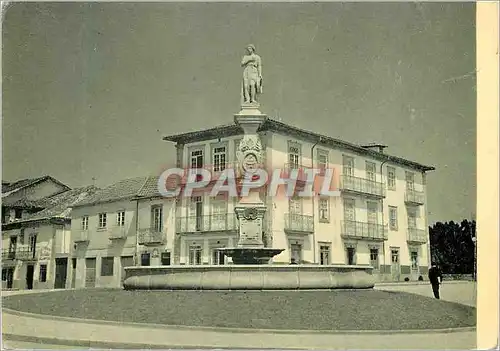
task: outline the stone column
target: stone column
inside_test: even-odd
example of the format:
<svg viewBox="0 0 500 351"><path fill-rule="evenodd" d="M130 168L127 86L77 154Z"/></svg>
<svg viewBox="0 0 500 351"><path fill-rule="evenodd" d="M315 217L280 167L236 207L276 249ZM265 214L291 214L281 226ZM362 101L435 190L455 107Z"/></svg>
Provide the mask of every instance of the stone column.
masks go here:
<svg viewBox="0 0 500 351"><path fill-rule="evenodd" d="M252 105L243 105L240 113L234 116L234 121L244 130L244 136L237 151L238 167L238 172L241 186L243 186L245 181L244 176L250 174L259 168L263 168L263 150L261 141L257 131L264 121L268 118L258 110L258 104ZM258 189L249 191L248 196L241 197L234 210L239 221L239 235L237 247L263 248L264 244L262 239L263 221L263 217L266 211L266 206L260 197Z"/></svg>

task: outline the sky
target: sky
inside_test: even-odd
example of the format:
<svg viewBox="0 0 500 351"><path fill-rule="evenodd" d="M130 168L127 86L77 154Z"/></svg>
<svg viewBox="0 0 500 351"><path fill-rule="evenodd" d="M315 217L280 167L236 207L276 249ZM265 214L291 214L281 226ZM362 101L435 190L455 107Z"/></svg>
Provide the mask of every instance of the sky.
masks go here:
<svg viewBox="0 0 500 351"><path fill-rule="evenodd" d="M162 136L207 128L232 122L234 113L239 111L241 75L240 61L246 45L253 42L263 61L264 92L260 98L261 111L292 125L355 143L379 142L388 145L386 153L436 167L428 176L428 200L429 222L470 219L476 207L476 94L475 68L475 3L97 3L14 3L5 12L2 31L2 179L9 181L48 174L72 187L88 185L106 186L121 179L158 173L175 160L175 146L162 140Z"/></svg>

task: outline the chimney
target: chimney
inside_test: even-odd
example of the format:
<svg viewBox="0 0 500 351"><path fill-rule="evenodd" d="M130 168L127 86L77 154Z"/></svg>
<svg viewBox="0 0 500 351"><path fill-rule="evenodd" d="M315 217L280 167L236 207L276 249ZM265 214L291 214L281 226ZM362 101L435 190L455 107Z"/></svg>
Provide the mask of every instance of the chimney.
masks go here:
<svg viewBox="0 0 500 351"><path fill-rule="evenodd" d="M384 149L388 147L387 146L379 143L369 143L371 144L361 145L361 147L367 149L374 150L380 153L384 153Z"/></svg>

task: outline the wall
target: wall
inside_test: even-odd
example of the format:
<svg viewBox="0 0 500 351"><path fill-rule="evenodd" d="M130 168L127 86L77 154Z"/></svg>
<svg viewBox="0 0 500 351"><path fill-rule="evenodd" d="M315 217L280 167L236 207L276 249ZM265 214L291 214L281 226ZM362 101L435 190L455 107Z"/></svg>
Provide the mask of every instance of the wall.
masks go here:
<svg viewBox="0 0 500 351"><path fill-rule="evenodd" d="M136 252L136 201L125 200L109 203L100 204L89 206L72 208L72 218L71 229L73 241L77 234L81 231L82 225L82 216L88 216L88 234L89 242L78 243L74 243L74 252L73 256L77 258L75 287L80 288L85 287L86 267L86 258L96 258L96 273L95 282L97 287L117 287L121 286L121 256L135 256ZM117 221L117 213L121 211L125 211L125 225L126 239L110 240L110 234ZM113 276L101 276L101 259L104 257L114 257L113 272ZM98 213L107 213L107 227L104 229L98 229Z"/></svg>

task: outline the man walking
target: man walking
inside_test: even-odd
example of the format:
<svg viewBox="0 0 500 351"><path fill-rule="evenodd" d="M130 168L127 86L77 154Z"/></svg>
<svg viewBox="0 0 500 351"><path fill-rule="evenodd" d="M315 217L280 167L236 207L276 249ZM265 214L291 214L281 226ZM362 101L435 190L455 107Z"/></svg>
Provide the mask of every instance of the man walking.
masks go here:
<svg viewBox="0 0 500 351"><path fill-rule="evenodd" d="M436 299L440 299L439 290L439 286L442 282L442 275L441 271L437 265L433 262L430 269L429 270L428 274L430 282L432 286L433 292Z"/></svg>

